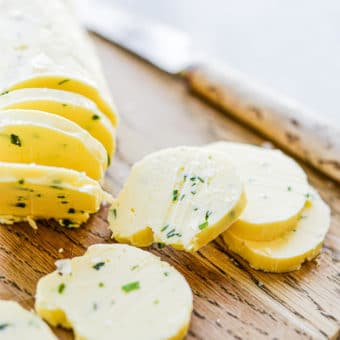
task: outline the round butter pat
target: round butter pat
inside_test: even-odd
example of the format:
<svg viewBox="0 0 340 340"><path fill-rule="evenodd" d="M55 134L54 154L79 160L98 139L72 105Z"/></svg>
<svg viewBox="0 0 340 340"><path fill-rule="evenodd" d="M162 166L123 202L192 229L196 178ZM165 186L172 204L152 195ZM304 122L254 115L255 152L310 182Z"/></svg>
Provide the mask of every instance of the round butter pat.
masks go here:
<svg viewBox="0 0 340 340"><path fill-rule="evenodd" d="M87 132L76 124L62 117L44 112L31 110L5 110L0 112L0 160L5 162L24 163L33 163L50 166L62 167L84 172L90 177L96 180L102 180L108 163L107 154L102 144L100 143Z"/></svg>
<svg viewBox="0 0 340 340"><path fill-rule="evenodd" d="M192 252L197 250L215 238L224 231L238 218L245 206L246 202L242 184L232 165L222 153L194 147L178 147L159 151L149 155L134 165L124 187L111 207L109 216L110 226L114 238L121 242L125 242L140 246L146 246L154 242L171 245L176 248Z"/></svg>
<svg viewBox="0 0 340 340"><path fill-rule="evenodd" d="M17 302L6 300L0 300L0 338L3 340L17 340L22 339L33 340L57 340L56 336L52 332L46 324L35 314L26 310L20 306Z"/></svg>
<svg viewBox="0 0 340 340"><path fill-rule="evenodd" d="M171 266L150 253L127 245L114 244L106 245L92 245L83 256L57 262L58 270L44 277L38 282L35 307L39 315L53 326L61 325L66 328L72 328L77 339L96 340L109 340L113 338L121 340L129 340L133 339L146 340L172 339L179 340L185 337L189 325L193 304L193 299L191 289L181 274Z"/></svg>
<svg viewBox="0 0 340 340"><path fill-rule="evenodd" d="M223 234L224 241L228 245L229 249L236 253L248 261L251 267L269 272L286 272L299 269L304 261L314 259L320 252L322 244L330 225L330 209L322 200L314 189L310 188L310 202L303 210L299 220L292 231L289 232L277 239L272 241L252 241L243 239L238 236L231 230L229 230Z"/></svg>
<svg viewBox="0 0 340 340"><path fill-rule="evenodd" d="M280 151L261 148L251 145L227 142L220 142L206 146L208 150L213 150L223 152L230 160L234 165L244 184L247 197L247 205L237 222L230 227L233 233L241 238L261 241L272 240L280 236L294 228L308 199L309 190L309 186L306 175L300 166L292 159L284 154Z"/></svg>

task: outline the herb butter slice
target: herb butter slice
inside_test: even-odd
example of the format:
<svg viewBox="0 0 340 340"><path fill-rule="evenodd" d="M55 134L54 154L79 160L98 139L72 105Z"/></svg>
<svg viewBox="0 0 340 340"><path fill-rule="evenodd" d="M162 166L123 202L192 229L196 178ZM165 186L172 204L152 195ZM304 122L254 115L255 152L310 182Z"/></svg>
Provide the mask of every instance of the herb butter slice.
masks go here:
<svg viewBox="0 0 340 340"><path fill-rule="evenodd" d="M57 340L56 336L52 332L46 324L35 314L24 309L17 302L6 300L0 300L0 339L5 340L17 340L21 339L30 340Z"/></svg>
<svg viewBox="0 0 340 340"><path fill-rule="evenodd" d="M76 124L62 117L44 112L32 110L4 110L0 112L0 160L5 162L24 163L33 163L44 165L62 167L84 172L90 177L97 180L102 180L108 161L107 154L103 146L87 132Z"/></svg>
<svg viewBox="0 0 340 340"><path fill-rule="evenodd" d="M229 229L223 235L224 240L230 249L248 261L251 267L269 272L286 272L299 269L304 261L310 260L317 256L320 252L323 241L330 225L330 209L314 189L310 188L310 202L303 210L299 220L292 231L289 232L277 239L270 241L251 241L241 238L235 234L233 230Z"/></svg>
<svg viewBox="0 0 340 340"><path fill-rule="evenodd" d="M113 125L117 125L117 115L101 70L100 63L86 34L79 24L66 2L61 0L48 1L44 0L13 0L1 2L0 21L0 31L8 33L0 35L1 54L0 59L0 94L5 95L15 89L32 88L47 88L63 90L80 94L94 101L102 112L110 119Z"/></svg>
<svg viewBox="0 0 340 340"><path fill-rule="evenodd" d="M60 90L56 90L44 88L30 88L12 91L5 95L0 96L0 110L11 109L24 109L44 111L58 115L70 120L89 132L96 139L103 144L109 156L112 156L115 148L115 129L109 120L98 108L94 102L81 95L74 93Z"/></svg>
<svg viewBox="0 0 340 340"><path fill-rule="evenodd" d="M99 184L82 173L67 169L54 167L0 162L0 223L10 224L21 221L27 221L35 228L35 220L42 219L55 219L62 225L68 227L77 227L88 220L89 215L98 211L102 202L112 203L112 197L102 190Z"/></svg>
<svg viewBox="0 0 340 340"><path fill-rule="evenodd" d="M213 150L223 152L235 166L244 184L247 197L247 205L245 209L238 220L230 227L234 234L244 239L264 241L274 239L293 229L297 222L308 199L309 191L309 186L306 175L302 169L295 161L278 150L265 149L252 145L227 142L219 142L207 146L207 150Z"/></svg>
<svg viewBox="0 0 340 340"><path fill-rule="evenodd" d="M124 187L111 207L109 216L110 226L114 238L121 242L126 242L139 246L146 246L156 241L161 245L168 244L176 248L194 252L215 238L224 231L238 218L245 206L246 201L242 183L230 162L222 153L194 147L176 147L178 148L165 149L149 155L134 165Z"/></svg>
<svg viewBox="0 0 340 340"><path fill-rule="evenodd" d="M189 325L192 309L192 292L184 277L170 265L151 253L126 245L115 244L108 245L92 245L83 256L57 262L57 270L38 281L35 308L39 315L52 325L73 329L76 339L91 340L108 340L113 338L121 340L129 340L133 339L148 340L170 339L175 340L184 338Z"/></svg>

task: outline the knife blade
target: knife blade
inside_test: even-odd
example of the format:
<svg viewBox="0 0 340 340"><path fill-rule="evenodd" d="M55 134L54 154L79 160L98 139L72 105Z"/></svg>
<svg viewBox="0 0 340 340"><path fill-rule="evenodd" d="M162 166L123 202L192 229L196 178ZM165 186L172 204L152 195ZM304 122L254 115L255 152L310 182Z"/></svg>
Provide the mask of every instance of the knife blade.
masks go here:
<svg viewBox="0 0 340 340"><path fill-rule="evenodd" d="M120 46L169 74L178 75L186 80L189 88L196 93L235 118L256 130L269 139L292 154L307 162L333 179L340 183L340 129L327 122L300 104L257 83L238 71L227 66L220 62L208 57L192 44L190 37L184 33L166 25L152 21L126 11L113 5L106 0L81 0L78 6L80 17L87 29Z"/></svg>

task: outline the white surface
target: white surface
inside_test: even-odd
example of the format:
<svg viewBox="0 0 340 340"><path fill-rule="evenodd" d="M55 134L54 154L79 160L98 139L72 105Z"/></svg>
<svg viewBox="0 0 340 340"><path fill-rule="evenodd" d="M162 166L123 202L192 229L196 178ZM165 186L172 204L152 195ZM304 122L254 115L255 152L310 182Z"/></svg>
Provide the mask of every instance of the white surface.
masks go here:
<svg viewBox="0 0 340 340"><path fill-rule="evenodd" d="M317 112L319 116L325 117L340 126L340 109L338 103L338 95L340 88L340 2L336 0L317 1L313 0L288 0L284 1L272 0L176 0L169 1L148 0L106 0L135 12L174 26L189 33L197 45L210 54L220 57L223 61L235 67L277 90L292 97Z"/></svg>

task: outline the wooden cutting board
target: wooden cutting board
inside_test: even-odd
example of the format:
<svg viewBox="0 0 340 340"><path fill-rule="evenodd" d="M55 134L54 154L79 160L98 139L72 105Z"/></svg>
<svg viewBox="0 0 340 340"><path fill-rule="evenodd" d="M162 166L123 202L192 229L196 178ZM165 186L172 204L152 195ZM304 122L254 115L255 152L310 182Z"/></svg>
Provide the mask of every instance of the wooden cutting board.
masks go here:
<svg viewBox="0 0 340 340"><path fill-rule="evenodd" d="M231 339L314 339L335 338L339 337L340 321L340 186L302 164L309 175L309 179L332 209L332 224L321 255L317 260L307 264L299 271L282 275L265 273L253 270L240 258L232 257L220 238L193 255L167 248L158 251L154 246L151 250L176 267L187 279L194 293L194 310L188 339L220 340ZM99 38L93 37L103 64L105 74L121 115L121 121L118 133L118 149L113 164L108 172L105 186L112 194L117 194L129 172L130 166L146 154L161 148L178 145L200 145L222 139L260 144L265 142L262 138L228 117L188 94L183 83L156 70ZM28 309L33 306L36 283L40 277L53 270L55 260L82 255L90 244L111 242L106 220L107 208L103 208L100 212L91 218L87 225L75 230L63 228L52 222L39 222L39 229L35 231L25 224L0 227L0 298L15 299ZM72 333L58 329L56 333L63 339L72 339Z"/></svg>

